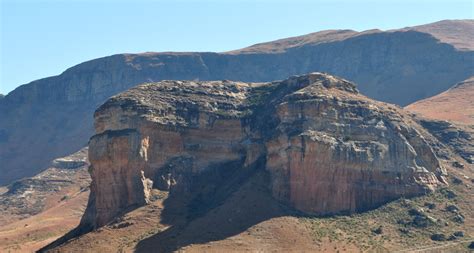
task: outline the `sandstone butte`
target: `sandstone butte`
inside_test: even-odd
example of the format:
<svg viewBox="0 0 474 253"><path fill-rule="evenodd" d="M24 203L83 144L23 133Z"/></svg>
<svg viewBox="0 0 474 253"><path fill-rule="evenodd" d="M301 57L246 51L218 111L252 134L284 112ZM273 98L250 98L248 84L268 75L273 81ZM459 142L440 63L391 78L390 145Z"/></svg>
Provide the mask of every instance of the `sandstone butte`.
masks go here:
<svg viewBox="0 0 474 253"><path fill-rule="evenodd" d="M354 213L371 209L398 198L422 195L445 183L446 173L429 144L437 141L409 115L397 106L375 101L359 94L354 84L343 79L323 73L312 73L305 75L291 77L285 80L263 83L249 83L229 81L165 81L140 85L111 98L95 111L95 134L89 141L90 173L92 177L91 193L86 211L79 226L74 233L81 234L105 225L122 214L148 203L151 189L155 188L176 195L185 195L198 190L194 182L199 178L205 177L205 182L218 184L220 180L211 180L218 175L236 175L228 172L240 172L244 179L254 171L265 171L269 176L269 187L274 198L287 206L308 214L322 215Z"/></svg>

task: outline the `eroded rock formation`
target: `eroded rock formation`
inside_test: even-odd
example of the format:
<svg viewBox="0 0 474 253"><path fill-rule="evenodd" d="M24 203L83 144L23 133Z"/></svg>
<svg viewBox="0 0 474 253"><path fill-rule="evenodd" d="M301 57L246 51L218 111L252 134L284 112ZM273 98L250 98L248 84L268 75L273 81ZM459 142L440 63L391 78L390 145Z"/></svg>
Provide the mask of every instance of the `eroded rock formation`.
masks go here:
<svg viewBox="0 0 474 253"><path fill-rule="evenodd" d="M190 191L194 179L203 174L233 169L250 170L265 169L270 175L270 187L275 198L303 212L320 215L364 211L403 196L408 197L420 195L432 190L444 181L445 172L428 143L437 141L398 107L371 100L359 94L354 84L342 79L322 73L313 73L268 83L248 83L228 81L197 82L193 81L166 81L141 85L110 99L95 112L96 135L91 138L89 145L90 172L93 179L88 207L80 225L85 230L93 229L108 223L116 216L130 209L147 203L151 186L176 193Z"/></svg>

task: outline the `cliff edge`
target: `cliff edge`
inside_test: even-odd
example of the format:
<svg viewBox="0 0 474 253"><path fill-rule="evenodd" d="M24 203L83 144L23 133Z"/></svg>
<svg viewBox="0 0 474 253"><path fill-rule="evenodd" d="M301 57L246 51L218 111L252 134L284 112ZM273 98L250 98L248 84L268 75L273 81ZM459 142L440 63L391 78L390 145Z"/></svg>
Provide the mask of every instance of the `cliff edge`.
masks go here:
<svg viewBox="0 0 474 253"><path fill-rule="evenodd" d="M87 209L79 227L84 232L108 224L117 216L149 202L152 189L156 188L171 194L187 196L195 193L197 179L204 176L208 183L220 184L219 180L211 180L217 175L226 175L229 171L246 172L262 170L269 174L270 180L269 188L274 198L282 203L305 213L321 215L359 212L371 209L398 198L422 195L445 183L445 171L428 143L437 141L398 107L375 101L359 94L354 84L340 78L321 73L312 73L279 81L264 83L250 83L227 81L165 81L141 85L110 99L95 112L95 134L89 142L90 173L92 177L91 192Z"/></svg>

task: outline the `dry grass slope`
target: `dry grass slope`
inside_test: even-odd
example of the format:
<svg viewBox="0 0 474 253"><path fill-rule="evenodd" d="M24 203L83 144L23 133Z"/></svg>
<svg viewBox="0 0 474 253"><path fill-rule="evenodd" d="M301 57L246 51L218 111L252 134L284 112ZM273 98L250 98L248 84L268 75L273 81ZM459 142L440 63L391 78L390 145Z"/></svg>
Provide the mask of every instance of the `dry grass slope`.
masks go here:
<svg viewBox="0 0 474 253"><path fill-rule="evenodd" d="M184 207L175 212L172 218L168 217L166 223L161 218L166 211L168 194L155 190L155 201L150 205L134 210L99 230L86 234L63 245L51 252L171 252L175 251L184 252L469 252L468 245L474 238L474 197L473 182L474 170L473 166L462 169L452 168L446 162L450 175L450 186L432 194L408 200L404 199L393 202L371 211L350 216L318 217L306 216L283 207L272 198L266 189L266 178L264 172L258 172L239 188L224 202L195 219L187 220L188 212ZM436 234L442 234L446 239L442 241L435 241L430 238ZM454 237L455 232L459 235L461 230L463 237Z"/></svg>
<svg viewBox="0 0 474 253"><path fill-rule="evenodd" d="M474 125L474 77L470 78L457 84L450 89L442 93L432 97L418 101L407 106L406 109L432 119L447 120L465 124Z"/></svg>
<svg viewBox="0 0 474 253"><path fill-rule="evenodd" d="M78 152L67 157L56 159L52 164L50 168L33 177L20 180L7 187L3 187L0 191L0 252L33 252L57 239L78 225L86 206L89 195L90 176L87 171L87 149L83 149Z"/></svg>

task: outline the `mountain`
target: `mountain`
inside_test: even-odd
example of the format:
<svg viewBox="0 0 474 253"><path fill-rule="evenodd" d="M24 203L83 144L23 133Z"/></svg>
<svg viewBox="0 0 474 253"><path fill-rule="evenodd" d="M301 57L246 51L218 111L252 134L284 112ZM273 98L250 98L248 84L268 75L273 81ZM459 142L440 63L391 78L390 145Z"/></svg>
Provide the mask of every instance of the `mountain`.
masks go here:
<svg viewBox="0 0 474 253"><path fill-rule="evenodd" d="M406 28L401 30L411 30L430 34L441 42L449 44L460 50L470 51L474 50L474 25L472 20L445 20L429 24Z"/></svg>
<svg viewBox="0 0 474 253"><path fill-rule="evenodd" d="M330 250L375 251L413 250L422 245L427 251L441 247L453 251L467 249L462 243L472 237L474 230L471 211L473 207L472 168L455 149L455 140L473 138L469 133L450 136L451 142L445 142L437 122L425 121L397 106L373 100L360 94L355 85L347 80L324 73L309 73L280 81L253 83L234 81L164 81L140 85L109 99L95 111L95 134L89 142L90 171L92 179L89 201L79 226L41 251L62 252L115 251L162 252L187 251L193 252L284 251L326 251ZM433 246L432 241L451 241Z"/></svg>
<svg viewBox="0 0 474 253"><path fill-rule="evenodd" d="M264 52L269 53L279 53L287 51L292 48L295 48L307 45L315 45L340 41L366 34L384 33L383 31L376 29L362 32L358 32L351 30L327 30L296 37L287 38L269 42L257 44L243 49L232 51L230 53L238 54L241 53L260 53ZM390 32L399 32L414 31L429 34L440 41L442 43L446 43L454 47L459 50L463 50L470 51L474 50L474 22L471 20L445 20L429 24L387 31Z"/></svg>
<svg viewBox="0 0 474 253"><path fill-rule="evenodd" d="M414 112L429 118L443 120L448 120L460 123L474 125L474 76L455 85L447 91L432 97L421 100L407 106L406 109Z"/></svg>
<svg viewBox="0 0 474 253"><path fill-rule="evenodd" d="M379 100L404 105L443 92L452 85L474 75L474 51L468 47L474 20L454 20L440 22L419 27L390 31L373 30L359 33L345 30L336 31L332 30L255 46L237 51L222 53L160 53L120 54L93 60L77 65L56 76L38 80L19 87L0 100L0 159L2 163L0 170L0 184L4 185L22 177L34 175L47 166L52 159L69 154L87 145L87 140L93 133L92 112L109 97L141 83L168 79L173 80L221 80L225 79L256 82L283 79L288 76L316 71L328 72L358 82L361 93Z"/></svg>

